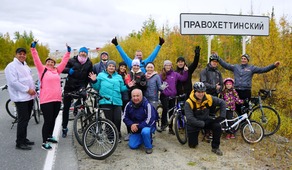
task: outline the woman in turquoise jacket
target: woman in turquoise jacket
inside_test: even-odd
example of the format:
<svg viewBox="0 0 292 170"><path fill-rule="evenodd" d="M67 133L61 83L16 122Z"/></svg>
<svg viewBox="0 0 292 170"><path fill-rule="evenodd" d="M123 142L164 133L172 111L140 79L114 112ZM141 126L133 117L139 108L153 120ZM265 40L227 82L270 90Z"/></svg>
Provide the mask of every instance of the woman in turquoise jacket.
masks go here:
<svg viewBox="0 0 292 170"><path fill-rule="evenodd" d="M128 89L127 85L124 84L124 81L122 77L116 71L116 62L112 60L109 60L106 65L106 70L98 74L97 78L95 73L90 73L89 76L90 77L92 81L92 85L95 90L99 92L100 95L105 97L109 99L104 98L99 101L100 107L104 108L108 108L111 110L104 110L105 116L105 117L113 122L117 128L119 133L119 137L121 138L121 134L120 131L121 127L122 101L122 97L121 92L127 91ZM133 86L133 81L128 84L129 87Z"/></svg>

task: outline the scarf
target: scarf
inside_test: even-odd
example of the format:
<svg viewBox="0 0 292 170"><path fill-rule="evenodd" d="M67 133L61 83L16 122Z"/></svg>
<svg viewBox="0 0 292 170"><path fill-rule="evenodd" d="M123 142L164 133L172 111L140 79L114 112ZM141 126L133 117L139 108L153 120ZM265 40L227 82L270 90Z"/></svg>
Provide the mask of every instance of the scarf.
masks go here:
<svg viewBox="0 0 292 170"><path fill-rule="evenodd" d="M87 57L83 58L85 57L80 57L78 54L78 60L81 64L82 65L87 61Z"/></svg>
<svg viewBox="0 0 292 170"><path fill-rule="evenodd" d="M154 75L158 73L155 71L151 72L153 73L146 72L145 75L147 79L149 79Z"/></svg>

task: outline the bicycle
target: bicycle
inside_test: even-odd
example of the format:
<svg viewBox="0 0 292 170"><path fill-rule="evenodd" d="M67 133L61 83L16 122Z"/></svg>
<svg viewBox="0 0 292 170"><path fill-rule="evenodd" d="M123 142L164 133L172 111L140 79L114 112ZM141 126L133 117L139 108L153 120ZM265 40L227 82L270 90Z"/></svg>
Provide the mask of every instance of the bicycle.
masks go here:
<svg viewBox="0 0 292 170"><path fill-rule="evenodd" d="M40 120L41 110L40 111L39 96L39 92L38 81L35 82L36 86L36 90L37 94L33 101L33 108L32 112L33 112L32 116L34 117L36 124L39 124ZM12 123L11 129L13 128L14 124L18 122L18 118L17 111L14 101L13 103L10 98L6 102L5 106L7 113L15 120ZM0 88L3 90L7 90L9 86L5 85Z"/></svg>
<svg viewBox="0 0 292 170"><path fill-rule="evenodd" d="M249 120L249 109L244 106L241 109L243 114L239 116L232 119L226 119L221 122L220 122L222 130L224 131L228 131L232 133L235 133L239 128L240 122L241 124L241 134L245 142L252 144L260 142L264 136L264 130L260 123L257 122L253 120Z"/></svg>
<svg viewBox="0 0 292 170"><path fill-rule="evenodd" d="M83 148L85 151L87 155L94 159L101 160L105 159L111 155L112 155L116 148L117 148L118 140L118 131L114 123L107 119L101 117L101 110L110 110L106 108L101 108L99 107L99 103L98 101L104 98L104 99L109 100L108 98L101 96L97 93L96 92L92 92L90 93L94 93L97 103L95 110L95 116L96 120L91 122L86 128L83 134Z"/></svg>
<svg viewBox="0 0 292 170"><path fill-rule="evenodd" d="M261 102L267 98L272 96L272 91L276 91L274 90L270 90L260 89L257 96L256 97L252 97L250 101L249 102L249 107L248 109L250 113L248 118L256 121L259 122L264 129L265 134L263 135L265 136L269 136L274 134L279 130L281 122L281 120L278 112L270 106L265 105Z"/></svg>
<svg viewBox="0 0 292 170"><path fill-rule="evenodd" d="M76 91L69 93L64 94L73 97L74 99L78 99L82 102L81 103L80 105L76 105L75 107L78 111L77 110L77 114L74 119L73 126L73 130L75 137L77 141L81 146L83 145L82 140L82 136L84 131L86 127L91 121L95 120L94 115L95 115L93 109L94 109L94 105L95 99L94 101L95 96L93 95L96 95L89 90L93 89L90 86L89 88L78 90L80 91Z"/></svg>
<svg viewBox="0 0 292 170"><path fill-rule="evenodd" d="M172 111L173 111L173 115L169 118L168 124L171 124L174 120L174 131L176 136L178 140L181 144L185 144L187 141L187 126L186 122L187 122L184 112L185 96L185 94L181 94L183 95L176 96L175 99L175 106L172 108L168 110L167 114L168 114Z"/></svg>

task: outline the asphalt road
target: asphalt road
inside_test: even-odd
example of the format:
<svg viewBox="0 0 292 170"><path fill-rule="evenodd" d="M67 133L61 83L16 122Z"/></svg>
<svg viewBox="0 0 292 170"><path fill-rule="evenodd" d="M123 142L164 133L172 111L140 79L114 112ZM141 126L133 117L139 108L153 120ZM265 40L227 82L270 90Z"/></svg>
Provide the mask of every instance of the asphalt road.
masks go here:
<svg viewBox="0 0 292 170"><path fill-rule="evenodd" d="M28 138L36 143L31 151L26 151L15 149L16 132L17 124L11 129L11 127L13 120L7 113L5 109L5 104L9 97L7 90L4 91L0 91L0 157L0 169L3 170L31 170L52 169L73 170L78 169L77 159L75 151L72 140L74 136L72 136L72 122L70 122L69 127L69 133L67 138L62 138L60 133L61 129L60 122L62 119L60 112L58 119L59 119L59 124L55 128L54 135L59 139L59 143L55 145L53 151L46 151L41 148L42 140L41 130L43 123L43 119L41 116L41 122L37 125L33 118L31 118L28 127ZM3 71L0 71L0 87L6 84L5 76ZM36 70L33 68L34 76L35 81L37 78Z"/></svg>

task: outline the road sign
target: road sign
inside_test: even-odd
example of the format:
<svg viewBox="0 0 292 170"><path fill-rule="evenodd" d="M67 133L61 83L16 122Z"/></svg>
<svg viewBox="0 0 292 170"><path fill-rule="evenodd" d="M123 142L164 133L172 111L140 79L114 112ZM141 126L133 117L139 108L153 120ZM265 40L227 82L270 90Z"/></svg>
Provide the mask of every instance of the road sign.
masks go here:
<svg viewBox="0 0 292 170"><path fill-rule="evenodd" d="M241 15L219 14L215 14L193 13L180 13L180 30L181 34L190 35L198 34L199 35L242 35L265 36L269 36L269 16L261 16Z"/></svg>

